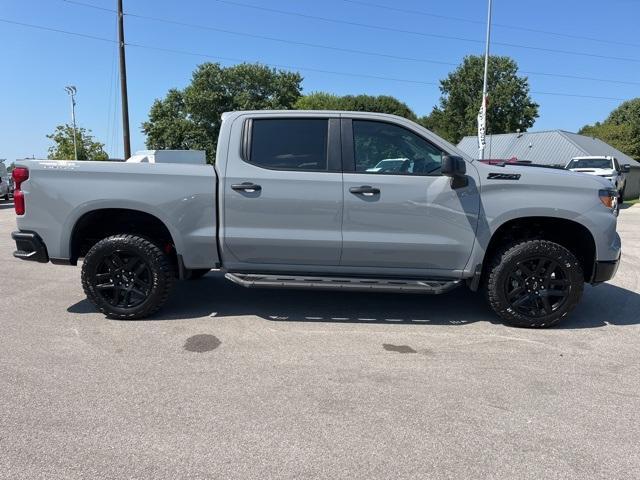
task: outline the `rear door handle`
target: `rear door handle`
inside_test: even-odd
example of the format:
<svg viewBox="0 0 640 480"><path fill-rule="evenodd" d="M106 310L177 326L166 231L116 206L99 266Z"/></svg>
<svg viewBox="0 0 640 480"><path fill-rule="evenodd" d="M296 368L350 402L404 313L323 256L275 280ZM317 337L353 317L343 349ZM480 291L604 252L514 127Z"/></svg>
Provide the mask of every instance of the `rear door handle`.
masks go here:
<svg viewBox="0 0 640 480"><path fill-rule="evenodd" d="M253 193L259 191L263 188L259 185L249 182L244 182L240 184L233 184L232 183L231 188L236 191L243 191L249 193Z"/></svg>
<svg viewBox="0 0 640 480"><path fill-rule="evenodd" d="M351 193L366 196L370 196L379 195L380 193L380 189L378 188L367 185L362 185L364 186L355 187L351 187L349 190Z"/></svg>

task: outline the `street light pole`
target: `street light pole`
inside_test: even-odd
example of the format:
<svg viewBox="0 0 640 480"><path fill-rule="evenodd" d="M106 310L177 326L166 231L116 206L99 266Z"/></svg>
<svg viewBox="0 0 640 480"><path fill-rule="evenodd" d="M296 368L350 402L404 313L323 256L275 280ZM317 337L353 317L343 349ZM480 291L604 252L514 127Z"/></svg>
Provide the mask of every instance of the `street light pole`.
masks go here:
<svg viewBox="0 0 640 480"><path fill-rule="evenodd" d="M124 153L124 160L128 160L131 156L129 121L127 85L126 71L125 50L124 25L123 0L118 0L118 23L120 74L122 109L123 135Z"/></svg>
<svg viewBox="0 0 640 480"><path fill-rule="evenodd" d="M77 90L75 86L66 86L65 89L70 97L71 101L72 120L73 130L73 138L74 148L75 160L78 160L77 137L76 125L75 112L75 106L76 104L75 97Z"/></svg>
<svg viewBox="0 0 640 480"><path fill-rule="evenodd" d="M492 0L488 0L488 9L486 33L485 58L484 63L484 74L483 81L482 102L478 118L478 136L480 159L484 159L484 153L486 142L487 109L488 72L490 49L491 26L492 14Z"/></svg>

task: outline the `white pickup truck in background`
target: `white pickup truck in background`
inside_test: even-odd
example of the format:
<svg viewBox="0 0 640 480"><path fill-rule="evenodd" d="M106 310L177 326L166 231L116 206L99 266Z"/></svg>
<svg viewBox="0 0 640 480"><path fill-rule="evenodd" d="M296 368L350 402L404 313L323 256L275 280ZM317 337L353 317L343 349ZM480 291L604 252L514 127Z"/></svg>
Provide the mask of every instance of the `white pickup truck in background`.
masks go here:
<svg viewBox="0 0 640 480"><path fill-rule="evenodd" d="M575 157L569 162L565 168L572 171L602 177L610 181L619 194L618 202L623 203L625 184L626 186L626 175L630 170L629 165L620 165L617 159L611 156L585 156L581 157Z"/></svg>

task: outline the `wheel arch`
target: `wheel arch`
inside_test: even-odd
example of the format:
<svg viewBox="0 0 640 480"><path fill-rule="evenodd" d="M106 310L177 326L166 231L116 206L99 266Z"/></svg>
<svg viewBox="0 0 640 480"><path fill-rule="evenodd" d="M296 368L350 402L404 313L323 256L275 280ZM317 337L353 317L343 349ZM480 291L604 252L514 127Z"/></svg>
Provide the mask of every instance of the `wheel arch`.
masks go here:
<svg viewBox="0 0 640 480"><path fill-rule="evenodd" d="M582 224L571 219L543 216L528 216L510 219L501 224L493 233L486 247L482 261L482 277L486 277L486 270L492 258L503 245L523 239L542 239L552 241L561 245L569 250L577 257L581 264L586 282L591 280L595 266L596 256L596 244L594 236L588 228Z"/></svg>
<svg viewBox="0 0 640 480"><path fill-rule="evenodd" d="M156 243L169 254L176 256L178 249L175 237L165 222L153 214L143 210L129 208L107 207L93 209L85 212L74 222L69 238L70 263L74 264L97 242L111 235L118 234L133 234L142 236Z"/></svg>

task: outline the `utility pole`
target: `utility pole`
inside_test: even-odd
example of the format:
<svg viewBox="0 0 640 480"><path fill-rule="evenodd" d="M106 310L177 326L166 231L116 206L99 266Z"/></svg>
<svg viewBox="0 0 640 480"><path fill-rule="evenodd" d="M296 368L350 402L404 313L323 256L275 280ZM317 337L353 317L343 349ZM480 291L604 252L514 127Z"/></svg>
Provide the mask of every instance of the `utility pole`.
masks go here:
<svg viewBox="0 0 640 480"><path fill-rule="evenodd" d="M486 142L487 109L488 70L490 49L491 23L492 17L492 0L488 0L488 9L486 35L484 70L482 102L478 118L478 132L479 154L480 159L484 159L484 153Z"/></svg>
<svg viewBox="0 0 640 480"><path fill-rule="evenodd" d="M73 127L73 138L74 148L75 160L78 160L77 137L76 125L75 112L75 106L76 104L75 97L77 90L75 86L66 86L65 89L71 100L72 123Z"/></svg>
<svg viewBox="0 0 640 480"><path fill-rule="evenodd" d="M122 106L123 139L124 147L124 159L126 160L131 157L130 137L129 126L128 99L126 73L124 26L123 0L118 0L118 25L119 47L120 75L121 94Z"/></svg>

